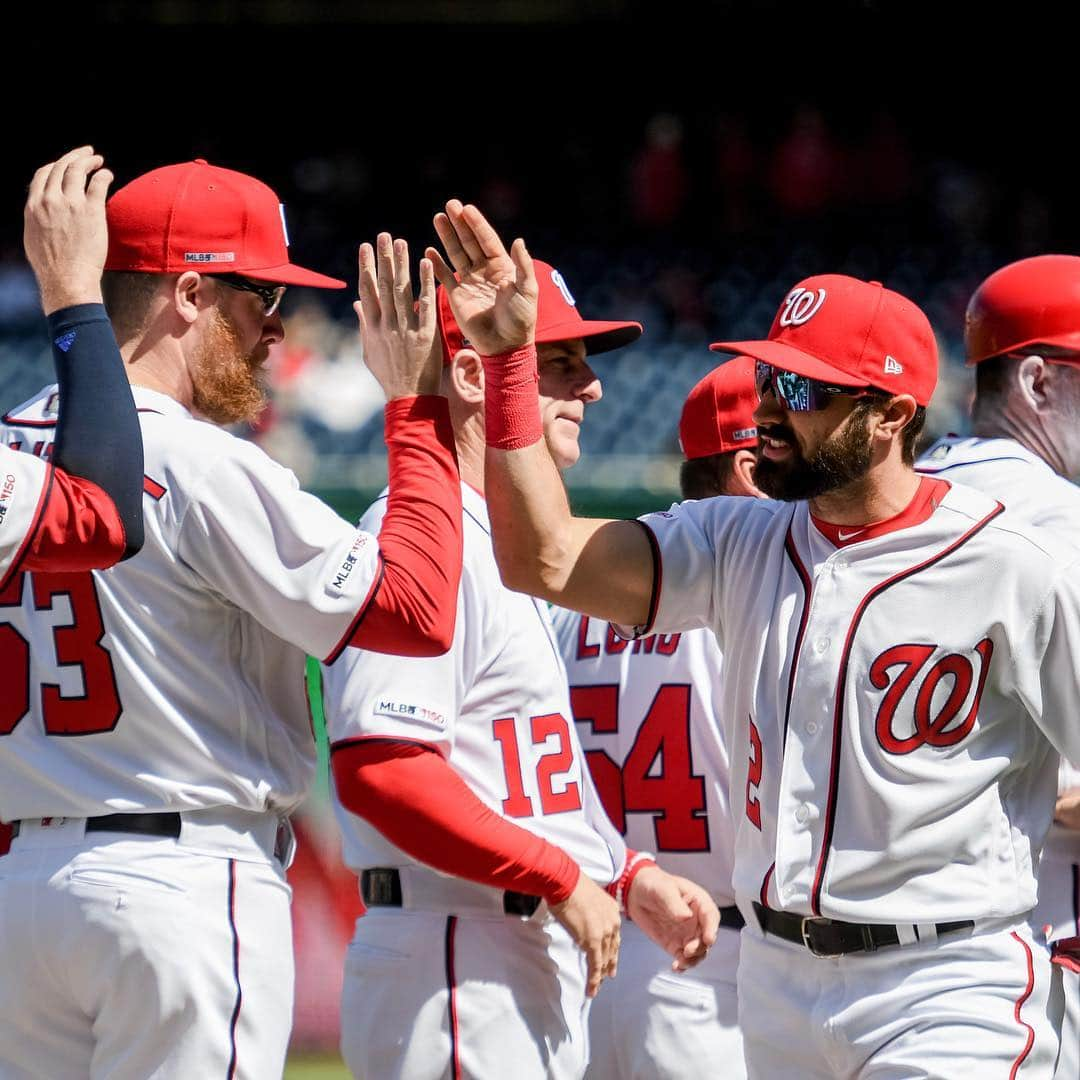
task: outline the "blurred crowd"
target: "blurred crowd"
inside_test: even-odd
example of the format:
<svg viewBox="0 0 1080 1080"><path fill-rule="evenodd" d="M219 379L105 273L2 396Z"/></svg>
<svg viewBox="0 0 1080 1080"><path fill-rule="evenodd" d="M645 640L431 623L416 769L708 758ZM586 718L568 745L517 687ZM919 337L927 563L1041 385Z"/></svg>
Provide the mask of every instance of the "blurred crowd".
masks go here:
<svg viewBox="0 0 1080 1080"><path fill-rule="evenodd" d="M655 114L638 131L601 135L599 147L570 127L564 142L548 147L542 171L517 166L494 145L487 156L459 163L452 151L433 148L417 162L416 192L464 195L482 207L505 233L525 235L534 253L558 265L586 316L639 320L647 327L641 342L596 365L606 391L582 430L583 462L567 476L571 486L673 491L677 409L691 386L714 364L708 341L762 336L786 287L809 273L838 272L881 281L921 304L936 328L944 361L942 382L929 418L927 436L965 429L969 379L959 360L965 302L976 284L995 267L1024 255L1066 249L1051 194L915 145L912 135L886 110L836 126L815 106L790 109L783 125L751 124L737 115ZM284 303L287 338L272 354L269 376L272 405L252 435L311 487L378 487L382 474L381 393L361 365L349 295L327 298L297 290ZM305 238L305 254L349 272L351 251L343 251L341 221L356 222L355 206L386 207L394 230L407 193L414 203L409 228L417 248L429 239L414 207L428 205L390 176L377 175L361 148L302 158L292 169L289 212L292 229ZM0 376L12 401L36 389L50 362L33 280L17 248L0 251Z"/></svg>

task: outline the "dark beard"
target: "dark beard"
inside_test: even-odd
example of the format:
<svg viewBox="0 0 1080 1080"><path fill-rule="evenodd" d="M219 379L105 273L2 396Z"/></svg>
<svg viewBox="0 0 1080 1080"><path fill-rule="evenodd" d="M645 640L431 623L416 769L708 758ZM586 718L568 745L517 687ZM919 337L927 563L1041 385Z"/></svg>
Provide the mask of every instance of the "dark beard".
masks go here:
<svg viewBox="0 0 1080 1080"><path fill-rule="evenodd" d="M872 455L868 421L872 408L860 402L852 413L848 423L841 432L827 439L809 459L803 457L790 430L782 425L775 425L765 429L759 428L759 441L754 477L756 485L768 496L785 501L812 499L844 487L865 477L871 467ZM762 434L787 440L795 456L790 462L776 462L762 456Z"/></svg>
<svg viewBox="0 0 1080 1080"><path fill-rule="evenodd" d="M224 425L242 421L252 422L265 407L266 399L258 374L268 355L268 347L261 342L251 354L240 353L238 329L225 313L218 310L213 323L195 360L193 375L193 408L199 415L215 423Z"/></svg>

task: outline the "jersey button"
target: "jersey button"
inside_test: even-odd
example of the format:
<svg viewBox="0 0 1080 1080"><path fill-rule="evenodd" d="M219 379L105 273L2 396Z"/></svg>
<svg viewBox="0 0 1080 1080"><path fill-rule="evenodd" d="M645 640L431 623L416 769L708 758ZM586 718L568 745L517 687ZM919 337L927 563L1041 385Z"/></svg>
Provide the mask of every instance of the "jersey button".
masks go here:
<svg viewBox="0 0 1080 1080"><path fill-rule="evenodd" d="M819 728L818 724L815 721L811 720L806 723L806 732L810 735L814 735L818 732Z"/></svg>
<svg viewBox="0 0 1080 1080"><path fill-rule="evenodd" d="M815 649L820 655L828 649L831 642L828 637L821 637L815 643Z"/></svg>
<svg viewBox="0 0 1080 1080"><path fill-rule="evenodd" d="M809 816L809 808L804 804L797 808L794 815L796 821L800 824L804 824L807 820Z"/></svg>

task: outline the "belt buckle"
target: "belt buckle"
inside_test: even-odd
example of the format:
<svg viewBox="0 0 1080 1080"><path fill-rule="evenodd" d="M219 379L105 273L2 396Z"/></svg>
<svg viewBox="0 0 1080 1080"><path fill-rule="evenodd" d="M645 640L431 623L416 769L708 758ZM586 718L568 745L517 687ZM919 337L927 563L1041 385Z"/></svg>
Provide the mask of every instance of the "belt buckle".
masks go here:
<svg viewBox="0 0 1080 1080"><path fill-rule="evenodd" d="M803 944L814 957L828 959L837 958L846 954L842 952L828 952L822 951L815 947L810 936L809 925L820 924L826 921L817 917L805 916L801 920L800 930Z"/></svg>

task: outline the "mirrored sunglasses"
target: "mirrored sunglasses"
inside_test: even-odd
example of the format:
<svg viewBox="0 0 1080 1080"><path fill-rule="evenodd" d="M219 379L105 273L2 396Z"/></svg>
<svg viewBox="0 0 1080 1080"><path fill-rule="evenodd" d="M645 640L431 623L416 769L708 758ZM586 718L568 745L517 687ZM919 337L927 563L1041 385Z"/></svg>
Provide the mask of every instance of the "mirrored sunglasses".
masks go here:
<svg viewBox="0 0 1080 1080"><path fill-rule="evenodd" d="M755 384L759 399L771 388L780 402L789 410L795 412L807 412L825 409L834 396L843 395L854 397L881 396L881 392L868 388L845 387L835 386L789 371L779 369L768 363L758 360L755 365Z"/></svg>

